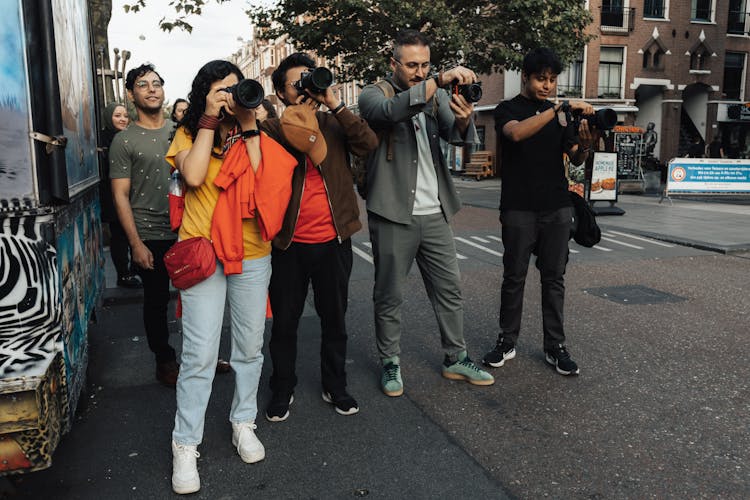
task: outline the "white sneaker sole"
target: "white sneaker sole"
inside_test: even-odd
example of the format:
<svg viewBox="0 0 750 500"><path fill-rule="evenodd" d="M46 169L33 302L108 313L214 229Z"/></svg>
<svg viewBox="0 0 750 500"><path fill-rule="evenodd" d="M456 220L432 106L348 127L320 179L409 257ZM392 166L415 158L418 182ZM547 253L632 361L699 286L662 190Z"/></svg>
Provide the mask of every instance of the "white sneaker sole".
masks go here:
<svg viewBox="0 0 750 500"><path fill-rule="evenodd" d="M200 481L198 478L195 482L188 482L190 483L179 484L172 480L172 488L174 493L183 495L188 494L194 493L200 490Z"/></svg>
<svg viewBox="0 0 750 500"><path fill-rule="evenodd" d="M505 361L513 359L516 357L516 350L512 349L508 355L504 356L502 360L498 362L494 363L488 362L487 361L483 359L483 363L488 366L495 368L498 368L503 366L505 362Z"/></svg>
<svg viewBox="0 0 750 500"><path fill-rule="evenodd" d="M232 443L242 460L246 463L256 463L263 460L265 457L265 449L262 444L260 450L253 453L245 454L241 453L238 444L238 438L233 434L232 439Z"/></svg>
<svg viewBox="0 0 750 500"><path fill-rule="evenodd" d="M269 416L267 412L265 413L265 417L267 421L272 422L282 422L286 420L290 415L290 410L287 410L287 411L284 415L280 416ZM290 407L294 400L294 395L292 394L290 398L289 405Z"/></svg>
<svg viewBox="0 0 750 500"><path fill-rule="evenodd" d="M549 355L545 353L545 359L550 365L554 366L558 374L565 375L565 376L572 375L578 375L580 372L579 367L572 371L566 371L561 369L557 364L556 359Z"/></svg>
<svg viewBox="0 0 750 500"><path fill-rule="evenodd" d="M353 415L359 412L359 407L355 406L347 411L342 410L337 407L327 392L323 392L322 397L323 401L332 405L333 405L335 410L338 414L346 416Z"/></svg>

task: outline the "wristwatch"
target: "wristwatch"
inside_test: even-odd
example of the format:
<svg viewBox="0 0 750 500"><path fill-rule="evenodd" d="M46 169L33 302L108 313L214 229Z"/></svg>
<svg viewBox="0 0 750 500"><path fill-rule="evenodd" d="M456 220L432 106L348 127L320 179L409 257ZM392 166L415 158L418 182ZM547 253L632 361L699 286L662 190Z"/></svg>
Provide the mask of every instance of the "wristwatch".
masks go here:
<svg viewBox="0 0 750 500"><path fill-rule="evenodd" d="M260 134L260 130L258 129L248 129L250 130L243 131L241 132L241 136L243 140L246 140L252 137L259 136Z"/></svg>

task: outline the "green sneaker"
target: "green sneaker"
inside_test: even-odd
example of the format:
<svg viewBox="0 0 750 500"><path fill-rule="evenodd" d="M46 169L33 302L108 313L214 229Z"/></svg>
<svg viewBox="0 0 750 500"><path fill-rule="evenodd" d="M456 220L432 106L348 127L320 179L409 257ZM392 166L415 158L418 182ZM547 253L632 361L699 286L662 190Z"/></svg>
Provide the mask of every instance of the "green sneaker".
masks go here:
<svg viewBox="0 0 750 500"><path fill-rule="evenodd" d="M474 385L486 386L494 384L494 376L478 367L469 357L466 351L463 351L458 354L458 360L450 364L447 355L443 365L442 375L446 378L453 380L464 380Z"/></svg>
<svg viewBox="0 0 750 500"><path fill-rule="evenodd" d="M397 355L392 357L383 359L382 362L383 366L381 378L381 386L384 393L389 396L394 397L401 396L403 393L403 384L400 371L399 359Z"/></svg>

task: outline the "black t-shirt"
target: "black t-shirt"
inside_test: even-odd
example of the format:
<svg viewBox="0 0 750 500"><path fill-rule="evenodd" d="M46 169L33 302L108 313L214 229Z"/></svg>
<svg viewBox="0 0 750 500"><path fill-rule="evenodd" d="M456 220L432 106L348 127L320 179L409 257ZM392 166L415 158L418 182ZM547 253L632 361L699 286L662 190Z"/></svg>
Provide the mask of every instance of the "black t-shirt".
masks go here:
<svg viewBox="0 0 750 500"><path fill-rule="evenodd" d="M721 158L721 153L722 145L720 141L716 140L715 140L710 143L708 147L709 151L709 157L712 158Z"/></svg>
<svg viewBox="0 0 750 500"><path fill-rule="evenodd" d="M520 95L501 103L494 109L495 131L501 139L502 155L501 177L502 181L500 210L528 210L532 211L553 210L571 205L564 168L563 155L574 142L570 126L564 129L556 118L551 120L537 133L528 139L518 142L510 141L502 132L504 125L513 120L521 121L555 106L549 101L536 101Z"/></svg>

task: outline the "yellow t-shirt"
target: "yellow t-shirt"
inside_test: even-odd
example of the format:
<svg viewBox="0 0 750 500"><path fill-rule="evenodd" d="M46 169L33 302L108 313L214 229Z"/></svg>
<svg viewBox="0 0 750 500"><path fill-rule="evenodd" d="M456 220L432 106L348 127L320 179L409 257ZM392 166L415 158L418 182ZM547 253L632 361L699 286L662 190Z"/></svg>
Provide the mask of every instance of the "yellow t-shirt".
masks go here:
<svg viewBox="0 0 750 500"><path fill-rule="evenodd" d="M182 223L178 234L180 240L201 236L211 239L211 224L214 210L221 190L213 182L221 168L223 160L211 156L205 181L197 188L187 188ZM243 243L245 260L263 257L269 254L271 250L271 243L262 240L257 219L243 219ZM177 131L165 159L170 165L175 166L175 157L179 152L192 148L193 142L184 127L180 127Z"/></svg>

